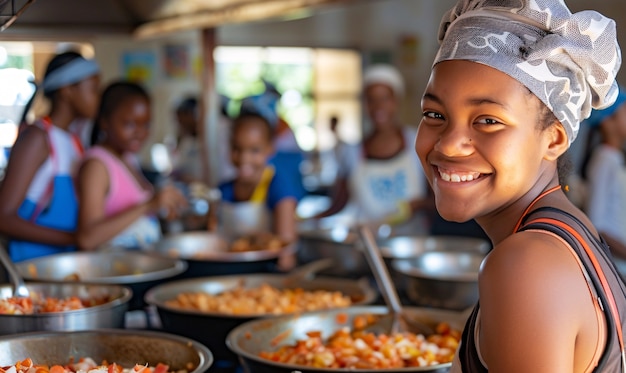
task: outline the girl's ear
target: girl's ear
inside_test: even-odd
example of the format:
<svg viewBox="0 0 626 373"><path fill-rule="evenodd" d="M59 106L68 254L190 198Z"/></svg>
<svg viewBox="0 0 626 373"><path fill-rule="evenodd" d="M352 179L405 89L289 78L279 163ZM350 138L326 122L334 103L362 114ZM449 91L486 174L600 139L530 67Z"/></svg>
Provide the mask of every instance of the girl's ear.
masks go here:
<svg viewBox="0 0 626 373"><path fill-rule="evenodd" d="M559 121L545 130L549 141L547 150L543 158L550 161L556 161L560 156L566 152L569 147L569 142L566 130Z"/></svg>

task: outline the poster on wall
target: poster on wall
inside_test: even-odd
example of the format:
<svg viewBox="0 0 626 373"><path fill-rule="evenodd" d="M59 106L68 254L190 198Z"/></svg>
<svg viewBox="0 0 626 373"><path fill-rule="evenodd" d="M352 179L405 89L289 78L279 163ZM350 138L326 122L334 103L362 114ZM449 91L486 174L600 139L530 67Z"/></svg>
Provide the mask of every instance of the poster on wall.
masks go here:
<svg viewBox="0 0 626 373"><path fill-rule="evenodd" d="M141 84L147 87L151 86L154 82L156 71L156 55L151 51L127 51L122 53L121 58L121 68L122 76L127 80Z"/></svg>
<svg viewBox="0 0 626 373"><path fill-rule="evenodd" d="M163 48L163 68L166 77L172 79L185 79L190 77L191 63L189 50L189 46L185 44L166 44Z"/></svg>

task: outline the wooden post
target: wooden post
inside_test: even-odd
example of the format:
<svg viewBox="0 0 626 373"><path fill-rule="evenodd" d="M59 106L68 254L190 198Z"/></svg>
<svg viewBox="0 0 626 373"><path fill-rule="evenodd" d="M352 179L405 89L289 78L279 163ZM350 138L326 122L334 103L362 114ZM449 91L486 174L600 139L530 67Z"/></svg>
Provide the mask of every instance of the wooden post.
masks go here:
<svg viewBox="0 0 626 373"><path fill-rule="evenodd" d="M209 187L217 187L219 180L219 155L218 149L219 127L218 123L219 117L219 98L216 86L216 68L213 55L216 45L216 28L206 28L202 30L202 43L203 67L201 87L202 87L202 100L198 132L202 140L201 152L203 164L203 179Z"/></svg>

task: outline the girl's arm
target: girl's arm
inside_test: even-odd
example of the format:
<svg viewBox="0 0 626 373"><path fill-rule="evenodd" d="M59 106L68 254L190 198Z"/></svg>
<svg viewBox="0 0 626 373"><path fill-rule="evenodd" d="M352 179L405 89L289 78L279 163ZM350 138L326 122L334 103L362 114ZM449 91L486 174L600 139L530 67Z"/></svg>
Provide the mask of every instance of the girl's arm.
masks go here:
<svg viewBox="0 0 626 373"><path fill-rule="evenodd" d="M520 373L524 372L551 373L582 371L592 358L596 345L589 341L597 341L598 326L595 322L595 309L584 277L574 257L564 243L549 234L531 231L514 234L497 246L483 262L479 282L481 320L479 341L482 354L490 373Z"/></svg>
<svg viewBox="0 0 626 373"><path fill-rule="evenodd" d="M346 178L341 178L336 181L333 187L331 195L331 205L325 211L321 212L313 217L317 219L327 217L335 214L341 211L345 207L348 202L350 197L349 192L348 186L348 182Z"/></svg>
<svg viewBox="0 0 626 373"><path fill-rule="evenodd" d="M0 184L0 233L10 238L53 245L73 245L75 241L73 233L53 229L40 226L18 216L18 210L25 199L26 193L37 171L49 156L49 148L46 131L34 126L28 126L19 136L12 149L4 180Z"/></svg>
<svg viewBox="0 0 626 373"><path fill-rule="evenodd" d="M275 233L278 235L283 242L290 243L294 242L297 238L296 212L297 202L295 198L291 197L287 197L280 200L275 206L273 212L273 220Z"/></svg>
<svg viewBox="0 0 626 373"><path fill-rule="evenodd" d="M124 210L110 217L105 217L104 206L109 187L109 177L106 168L100 161L92 159L85 162L80 169L78 177L79 219L77 234L77 239L79 247L84 250L92 250L112 239L139 218L144 215L158 212L162 207L172 213L181 203L182 194L173 187L164 188L147 201Z"/></svg>

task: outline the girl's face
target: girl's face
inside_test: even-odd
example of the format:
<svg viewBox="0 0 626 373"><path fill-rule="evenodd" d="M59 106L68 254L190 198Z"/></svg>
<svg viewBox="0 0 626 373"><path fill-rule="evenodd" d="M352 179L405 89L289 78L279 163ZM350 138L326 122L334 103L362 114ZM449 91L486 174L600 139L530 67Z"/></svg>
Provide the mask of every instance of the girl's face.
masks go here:
<svg viewBox="0 0 626 373"><path fill-rule="evenodd" d="M100 99L100 78L98 75L94 75L71 86L75 111L77 112L79 117L87 119L91 119L95 117L97 112Z"/></svg>
<svg viewBox="0 0 626 373"><path fill-rule="evenodd" d="M237 168L239 181L246 183L255 183L259 181L266 166L269 158L273 152L273 147L268 134L268 128L260 119L250 118L239 124L234 133L232 138L231 157L233 165Z"/></svg>
<svg viewBox="0 0 626 373"><path fill-rule="evenodd" d="M556 172L556 158L561 154L554 154L551 145L559 131L553 130L556 125L541 131L538 121L541 106L540 101L518 82L509 76L490 67L469 61L444 61L434 67L422 101L423 118L420 124L415 146L428 180L434 191L438 212L447 220L461 222L495 213L521 199L544 175L552 178Z"/></svg>
<svg viewBox="0 0 626 373"><path fill-rule="evenodd" d="M364 93L366 106L368 114L376 129L381 129L394 126L398 109L398 99L396 98L392 89L386 85L380 84L372 84L365 89Z"/></svg>
<svg viewBox="0 0 626 373"><path fill-rule="evenodd" d="M103 122L103 128L107 136L105 142L116 149L121 153L126 152L130 152L135 153L139 151L148 137L151 116L149 103L145 98L138 96L132 96L127 99L118 106Z"/></svg>

